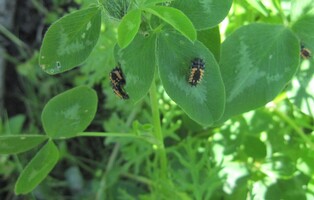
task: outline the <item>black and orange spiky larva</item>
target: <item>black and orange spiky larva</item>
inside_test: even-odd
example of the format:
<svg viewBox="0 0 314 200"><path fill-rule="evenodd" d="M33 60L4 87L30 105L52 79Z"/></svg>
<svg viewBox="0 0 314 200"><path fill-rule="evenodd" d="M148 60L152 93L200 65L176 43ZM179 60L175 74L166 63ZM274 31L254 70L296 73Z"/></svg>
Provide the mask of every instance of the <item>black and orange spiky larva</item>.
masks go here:
<svg viewBox="0 0 314 200"><path fill-rule="evenodd" d="M110 72L109 77L110 75L110 80L113 85L118 85L118 84L122 86L124 86L126 82L121 68L118 66L116 67Z"/></svg>
<svg viewBox="0 0 314 200"><path fill-rule="evenodd" d="M306 49L304 45L301 45L301 49L300 54L303 59L308 59L312 57L311 52L307 47Z"/></svg>
<svg viewBox="0 0 314 200"><path fill-rule="evenodd" d="M109 75L111 83L112 88L115 94L120 98L125 99L129 99L129 97L128 95L123 88L123 87L126 83L126 81L123 74L122 69L118 66L111 71Z"/></svg>
<svg viewBox="0 0 314 200"><path fill-rule="evenodd" d="M192 62L191 68L189 76L188 81L192 86L195 86L200 83L203 77L205 68L205 61L204 63L203 59L197 58L195 58Z"/></svg>
<svg viewBox="0 0 314 200"><path fill-rule="evenodd" d="M112 88L114 92L119 98L124 99L129 99L129 95L126 93L122 87L123 86L117 85L112 85Z"/></svg>

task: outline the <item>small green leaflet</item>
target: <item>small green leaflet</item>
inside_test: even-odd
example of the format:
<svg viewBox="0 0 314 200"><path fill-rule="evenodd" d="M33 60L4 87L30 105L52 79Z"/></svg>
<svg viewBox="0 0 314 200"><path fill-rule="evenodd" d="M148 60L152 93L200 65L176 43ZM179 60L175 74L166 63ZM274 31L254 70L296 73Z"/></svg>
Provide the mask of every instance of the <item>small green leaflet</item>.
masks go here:
<svg viewBox="0 0 314 200"><path fill-rule="evenodd" d="M118 28L118 43L121 48L124 48L130 44L136 35L140 26L141 22L141 10L136 9L131 11L124 16Z"/></svg>
<svg viewBox="0 0 314 200"><path fill-rule="evenodd" d="M215 57L217 62L219 62L220 58L220 52L221 42L220 35L219 26L217 26L210 29L203 30L197 31L197 37L198 41L202 42L213 54Z"/></svg>
<svg viewBox="0 0 314 200"><path fill-rule="evenodd" d="M57 148L53 142L52 141L48 141L46 145L41 148L41 149L36 155L27 165L20 175L16 183L15 188L15 193L18 194L25 194L31 192L40 182L44 180L49 173L57 163L59 158L59 152Z"/></svg>
<svg viewBox="0 0 314 200"><path fill-rule="evenodd" d="M95 91L85 86L80 86L69 90L58 95L53 98L46 104L42 113L42 121L44 129L47 135L53 138L67 138L72 137L76 135L76 133L84 131L93 119L96 113L98 99Z"/></svg>
<svg viewBox="0 0 314 200"><path fill-rule="evenodd" d="M44 135L3 135L5 136L0 136L0 154L15 154L27 151L37 146L41 143L48 139L48 137Z"/></svg>
<svg viewBox="0 0 314 200"><path fill-rule="evenodd" d="M123 49L119 49L116 45L115 51L115 55L116 61L120 64L126 79L126 84L124 87L130 98L129 100L135 103L137 102L147 94L152 82L154 77L155 67L156 62L155 59L156 39L156 35L153 35L146 37L142 35L138 34L129 46Z"/></svg>
<svg viewBox="0 0 314 200"><path fill-rule="evenodd" d="M173 2L173 6L181 11L188 16L197 30L201 30L211 28L218 25L227 15L230 9L232 4L232 0L177 0Z"/></svg>
<svg viewBox="0 0 314 200"><path fill-rule="evenodd" d="M97 42L99 36L101 20L101 9L97 5L89 8L80 10L67 15L58 20L50 26L46 33L40 50L39 63L41 68L48 74L57 74L71 69L79 65L87 59Z"/></svg>
<svg viewBox="0 0 314 200"><path fill-rule="evenodd" d="M197 36L196 31L192 23L188 17L181 11L177 9L169 7L161 6L152 6L150 7L145 9L146 11L151 13L162 19L173 27L188 39L191 41L195 41Z"/></svg>

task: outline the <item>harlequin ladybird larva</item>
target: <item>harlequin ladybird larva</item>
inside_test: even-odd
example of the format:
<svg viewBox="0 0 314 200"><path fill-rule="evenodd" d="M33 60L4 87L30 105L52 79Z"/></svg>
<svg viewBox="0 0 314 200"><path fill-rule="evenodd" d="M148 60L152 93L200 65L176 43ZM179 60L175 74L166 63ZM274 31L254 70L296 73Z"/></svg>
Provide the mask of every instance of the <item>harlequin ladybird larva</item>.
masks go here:
<svg viewBox="0 0 314 200"><path fill-rule="evenodd" d="M123 88L123 87L126 83L122 70L119 65L113 69L109 74L112 88L115 94L120 98L125 99L129 99L129 97L128 95Z"/></svg>
<svg viewBox="0 0 314 200"><path fill-rule="evenodd" d="M192 86L197 86L195 85L199 84L203 77L205 68L205 62L200 58L195 58L192 62L190 73L188 81Z"/></svg>
<svg viewBox="0 0 314 200"><path fill-rule="evenodd" d="M125 99L129 99L129 96L128 95L123 89L120 85L115 85L117 86L112 85L112 88L115 94L120 98Z"/></svg>
<svg viewBox="0 0 314 200"><path fill-rule="evenodd" d="M114 85L119 85L124 86L126 82L123 74L122 70L119 65L117 66L111 71L109 75L110 75L110 80L113 86Z"/></svg>
<svg viewBox="0 0 314 200"><path fill-rule="evenodd" d="M312 55L311 56L311 51L308 49L304 47L306 46L302 45L301 44L301 49L300 54L303 59L309 59Z"/></svg>

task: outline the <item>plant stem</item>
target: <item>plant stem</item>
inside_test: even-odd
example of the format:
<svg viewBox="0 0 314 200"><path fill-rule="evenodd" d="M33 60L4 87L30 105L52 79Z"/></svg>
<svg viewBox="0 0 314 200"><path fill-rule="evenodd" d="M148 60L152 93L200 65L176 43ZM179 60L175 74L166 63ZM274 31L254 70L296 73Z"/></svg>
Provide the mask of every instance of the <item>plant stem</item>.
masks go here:
<svg viewBox="0 0 314 200"><path fill-rule="evenodd" d="M107 187L107 176L110 172L114 166L115 163L120 149L120 144L118 143L116 143L112 152L109 158L109 160L104 171L102 176L100 180L99 188L97 191L96 196L96 200L101 199L103 199L105 191L105 190ZM126 122L126 126L130 126L140 109L139 110L140 106L139 106L135 108L129 116ZM92 134L96 135L103 136L110 134L113 135L117 135L114 133L100 133L95 132ZM133 133L125 134L121 133L120 136L124 137L128 137L132 135L136 138L138 136L131 134ZM81 133L84 134L86 136L90 135L87 133L88 134Z"/></svg>
<svg viewBox="0 0 314 200"><path fill-rule="evenodd" d="M305 134L293 120L281 112L277 110L274 110L274 113L278 116L295 130L295 131L307 144L313 151L314 149L314 144L309 137L305 135Z"/></svg>
<svg viewBox="0 0 314 200"><path fill-rule="evenodd" d="M150 97L152 112L153 121L154 131L155 138L158 140L157 149L157 155L160 160L159 159L160 164L161 174L162 177L167 179L167 158L164 145L164 140L161 127L160 116L158 105L157 91L156 86L156 84L153 80L153 82L150 89Z"/></svg>

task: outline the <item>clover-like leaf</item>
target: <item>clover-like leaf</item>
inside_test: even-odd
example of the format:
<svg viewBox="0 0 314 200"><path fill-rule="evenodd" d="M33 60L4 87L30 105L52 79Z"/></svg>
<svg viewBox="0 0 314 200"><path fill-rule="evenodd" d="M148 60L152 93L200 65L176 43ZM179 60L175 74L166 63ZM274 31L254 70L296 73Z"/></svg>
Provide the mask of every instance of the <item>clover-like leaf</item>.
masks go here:
<svg viewBox="0 0 314 200"><path fill-rule="evenodd" d="M176 33L166 32L161 34L158 39L158 64L160 76L164 87L167 93L171 98L174 101L185 111L190 118L203 125L208 126L212 124L220 118L223 112L225 103L225 98L224 87L218 65L212 53L198 40L193 43ZM191 70L191 61L197 58L204 59L205 64L204 75L200 83L195 86L193 86L187 81Z"/></svg>
<svg viewBox="0 0 314 200"><path fill-rule="evenodd" d="M193 23L195 27L197 30L206 29L216 26L226 17L230 9L232 4L232 0L189 0L191 1L185 0L176 0L173 4L174 7L177 8L186 14Z"/></svg>
<svg viewBox="0 0 314 200"><path fill-rule="evenodd" d="M47 140L48 137L44 135L3 135L5 136L0 136L0 154L15 154L27 151L35 147L46 140Z"/></svg>
<svg viewBox="0 0 314 200"><path fill-rule="evenodd" d="M25 194L31 192L40 182L44 180L49 173L57 163L59 158L59 152L57 148L53 142L52 141L48 141L48 143L44 146L41 149L31 161L30 161L22 172L17 181L15 187L15 193L18 194Z"/></svg>
<svg viewBox="0 0 314 200"><path fill-rule="evenodd" d="M291 79L295 73L299 63L299 54L300 48L299 43L295 35L288 29L280 25L256 24L252 24L243 27L236 31L226 39L222 45L220 67L226 90L226 108L222 120L225 120L232 116L252 110L264 105L277 96Z"/></svg>
<svg viewBox="0 0 314 200"><path fill-rule="evenodd" d="M131 11L124 16L118 28L118 43L121 48L124 48L130 44L136 35L140 26L141 20L141 10L136 9Z"/></svg>
<svg viewBox="0 0 314 200"><path fill-rule="evenodd" d="M121 67L126 80L126 85L125 83L124 89L128 94L130 98L129 100L135 103L137 102L147 94L154 77L155 67L156 63L155 59L156 37L157 36L153 35L146 37L142 35L138 34L129 46L124 49L119 49L117 45L115 52L116 61Z"/></svg>
<svg viewBox="0 0 314 200"><path fill-rule="evenodd" d="M152 7L146 8L147 11L160 18L169 24L187 38L192 41L195 41L197 37L197 34L195 29L192 23L188 17L181 11L177 9L169 7L161 6L150 6Z"/></svg>
<svg viewBox="0 0 314 200"><path fill-rule="evenodd" d="M42 121L44 129L47 135L53 138L59 138L63 137L66 138L75 136L79 132L84 131L91 122L95 115L97 107L97 96L95 91L85 86L80 86L69 90L56 96L49 101L44 108L42 115Z"/></svg>
<svg viewBox="0 0 314 200"><path fill-rule="evenodd" d="M213 28L199 31L197 32L197 36L198 40L204 44L213 54L218 62L219 62L220 58L220 54L221 44L220 33L219 28L218 26Z"/></svg>
<svg viewBox="0 0 314 200"><path fill-rule="evenodd" d="M80 10L69 14L61 18L51 25L46 33L40 50L39 63L42 69L49 74L57 74L71 69L81 64L90 54L97 42L99 36L101 20L101 10L97 5L89 8Z"/></svg>

